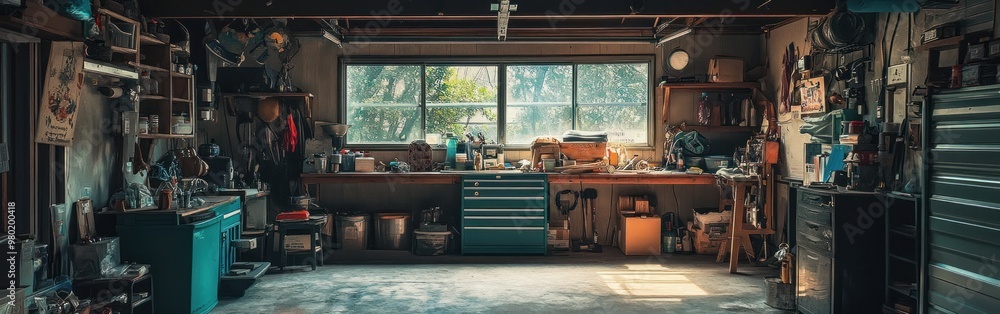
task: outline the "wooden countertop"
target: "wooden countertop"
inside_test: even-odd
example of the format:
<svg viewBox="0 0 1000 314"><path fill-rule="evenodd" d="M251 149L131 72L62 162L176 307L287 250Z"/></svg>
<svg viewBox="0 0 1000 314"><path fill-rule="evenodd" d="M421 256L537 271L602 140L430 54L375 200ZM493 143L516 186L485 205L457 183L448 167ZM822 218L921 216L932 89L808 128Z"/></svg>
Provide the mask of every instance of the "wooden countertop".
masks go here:
<svg viewBox="0 0 1000 314"><path fill-rule="evenodd" d="M205 196L199 196L207 201L201 206L196 208L182 209L177 209L175 208L167 210L160 210L155 207L148 207L136 209L129 209L124 213L158 214L159 213L177 213L179 216L184 217L200 213L216 207L220 205L232 202L238 200L239 196L213 196L209 197Z"/></svg>
<svg viewBox="0 0 1000 314"><path fill-rule="evenodd" d="M592 184L642 184L665 185L714 185L716 181L714 174L683 174L649 173L645 174L627 173L604 174L600 173L586 174L570 174L553 173L548 174L549 184L573 184L577 183ZM354 173L318 174L301 174L302 184L345 183L375 183L398 184L458 184L461 180L461 176L466 173L444 173L434 172L412 173ZM475 171L467 174L477 174ZM491 172L482 172L483 175Z"/></svg>

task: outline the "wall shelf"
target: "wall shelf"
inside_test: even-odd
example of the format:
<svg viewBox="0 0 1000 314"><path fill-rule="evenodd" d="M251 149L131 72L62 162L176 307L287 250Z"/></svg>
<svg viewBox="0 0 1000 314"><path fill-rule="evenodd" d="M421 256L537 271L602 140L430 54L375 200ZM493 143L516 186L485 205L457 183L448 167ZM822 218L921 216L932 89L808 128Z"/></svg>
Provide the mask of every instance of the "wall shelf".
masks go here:
<svg viewBox="0 0 1000 314"><path fill-rule="evenodd" d="M139 134L137 138L144 139L190 139L194 138L194 134Z"/></svg>

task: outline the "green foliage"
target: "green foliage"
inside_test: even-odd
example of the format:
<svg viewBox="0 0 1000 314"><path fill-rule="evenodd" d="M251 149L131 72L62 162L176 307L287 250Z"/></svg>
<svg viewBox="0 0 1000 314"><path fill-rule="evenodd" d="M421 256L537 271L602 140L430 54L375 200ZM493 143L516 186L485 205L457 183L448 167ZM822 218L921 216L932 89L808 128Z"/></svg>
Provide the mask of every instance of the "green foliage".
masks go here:
<svg viewBox="0 0 1000 314"><path fill-rule="evenodd" d="M347 68L348 122L354 125L348 140L354 143L405 143L421 137L421 112L419 105L424 88L421 84L421 70L423 70L427 102L426 132L432 134L450 132L458 134L482 132L489 139L497 139L497 66L423 66L415 65L369 66L352 66ZM607 130L638 142L645 142L648 123L648 64L581 64L577 66L577 97L579 105L576 114L576 130ZM556 135L573 128L573 65L509 65L507 69L505 86L507 106L506 123L507 143L529 143L535 136Z"/></svg>

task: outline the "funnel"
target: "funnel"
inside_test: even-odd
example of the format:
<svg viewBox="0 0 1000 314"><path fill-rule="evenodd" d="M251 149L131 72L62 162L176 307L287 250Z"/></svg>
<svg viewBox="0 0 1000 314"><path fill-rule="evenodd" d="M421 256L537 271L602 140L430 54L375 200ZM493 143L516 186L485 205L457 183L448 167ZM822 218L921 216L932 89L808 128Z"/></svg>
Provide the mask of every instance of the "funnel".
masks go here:
<svg viewBox="0 0 1000 314"><path fill-rule="evenodd" d="M323 124L322 128L326 134L332 137L343 137L347 135L348 129L352 126L347 124L335 123Z"/></svg>
<svg viewBox="0 0 1000 314"><path fill-rule="evenodd" d="M338 151L344 147L346 143L346 135L351 125L336 123L326 124L322 125L322 128L326 134L332 137L332 145L334 149Z"/></svg>

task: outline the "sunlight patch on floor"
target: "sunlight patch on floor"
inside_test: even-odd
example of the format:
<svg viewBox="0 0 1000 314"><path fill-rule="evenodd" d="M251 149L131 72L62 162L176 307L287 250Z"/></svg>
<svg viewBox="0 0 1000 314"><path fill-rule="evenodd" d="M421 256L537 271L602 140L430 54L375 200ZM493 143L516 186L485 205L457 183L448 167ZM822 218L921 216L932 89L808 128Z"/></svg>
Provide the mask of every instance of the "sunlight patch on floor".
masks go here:
<svg viewBox="0 0 1000 314"><path fill-rule="evenodd" d="M701 296L708 295L705 291L692 282L684 273L672 271L668 268L658 264L630 264L624 266L630 271L604 272L598 272L598 274L608 287L615 293L622 296L629 297L633 301L666 302L679 302L683 300L677 296Z"/></svg>

